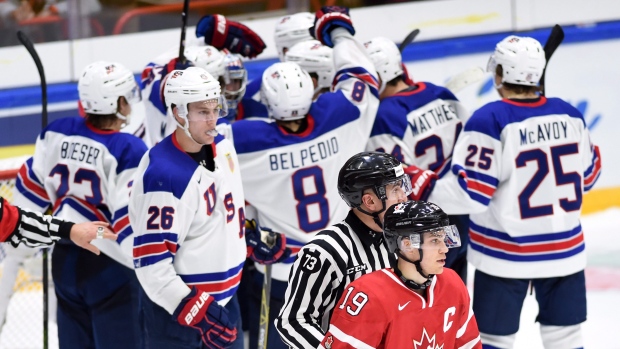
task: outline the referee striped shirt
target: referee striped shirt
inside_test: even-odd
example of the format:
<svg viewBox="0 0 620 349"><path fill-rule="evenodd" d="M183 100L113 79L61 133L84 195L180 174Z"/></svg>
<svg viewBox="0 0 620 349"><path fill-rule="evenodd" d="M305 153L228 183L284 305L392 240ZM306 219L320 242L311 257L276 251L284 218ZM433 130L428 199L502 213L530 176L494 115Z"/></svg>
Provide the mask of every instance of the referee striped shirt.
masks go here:
<svg viewBox="0 0 620 349"><path fill-rule="evenodd" d="M294 348L317 348L326 333L321 324L327 325L333 309L348 284L363 275L389 266L388 254L382 234L372 230L361 221L351 210L344 221L318 233L313 239L301 249L289 275L289 279L283 306L275 322L276 327L285 343Z"/></svg>
<svg viewBox="0 0 620 349"><path fill-rule="evenodd" d="M51 245L61 238L70 238L70 231L74 223L64 221L54 217L7 204L2 197L0 199L0 242L10 242L15 248L21 243L29 247L37 247Z"/></svg>

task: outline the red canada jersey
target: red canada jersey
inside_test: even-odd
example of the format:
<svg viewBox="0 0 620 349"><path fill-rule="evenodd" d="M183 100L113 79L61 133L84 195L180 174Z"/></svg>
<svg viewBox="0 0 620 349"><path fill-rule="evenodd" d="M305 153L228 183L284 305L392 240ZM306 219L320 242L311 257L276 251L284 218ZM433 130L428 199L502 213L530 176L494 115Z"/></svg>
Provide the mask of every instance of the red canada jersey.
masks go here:
<svg viewBox="0 0 620 349"><path fill-rule="evenodd" d="M478 327L470 305L470 300L466 286L454 271L446 268L442 274L435 276L424 297L406 287L391 269L384 269L365 275L349 284L334 310L328 331L319 348L324 349L349 349L354 348L367 349L374 348L423 349L482 348Z"/></svg>

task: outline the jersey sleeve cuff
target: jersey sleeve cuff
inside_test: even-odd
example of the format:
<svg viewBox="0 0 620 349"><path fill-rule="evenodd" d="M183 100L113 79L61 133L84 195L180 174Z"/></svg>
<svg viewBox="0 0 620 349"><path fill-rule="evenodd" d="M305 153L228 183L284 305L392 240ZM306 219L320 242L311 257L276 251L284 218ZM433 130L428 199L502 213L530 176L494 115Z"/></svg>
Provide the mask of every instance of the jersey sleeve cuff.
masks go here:
<svg viewBox="0 0 620 349"><path fill-rule="evenodd" d="M58 231L57 235L61 238L66 239L70 239L70 234L72 227L76 224L72 222L61 221L63 222L60 222Z"/></svg>

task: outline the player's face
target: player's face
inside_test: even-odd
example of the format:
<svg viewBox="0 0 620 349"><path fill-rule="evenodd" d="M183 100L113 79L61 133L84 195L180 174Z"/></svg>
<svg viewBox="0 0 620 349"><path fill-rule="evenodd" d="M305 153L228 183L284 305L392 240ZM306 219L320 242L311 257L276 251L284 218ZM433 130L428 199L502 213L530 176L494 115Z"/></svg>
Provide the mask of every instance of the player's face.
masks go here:
<svg viewBox="0 0 620 349"><path fill-rule="evenodd" d="M446 244L446 234L442 232L440 233L435 232L433 233L423 233L422 239L423 242L421 246L423 253L423 257L421 263L422 270L423 270L428 274L441 274L446 261L446 253L448 252L448 248Z"/></svg>
<svg viewBox="0 0 620 349"><path fill-rule="evenodd" d="M385 187L387 199L386 200L385 207L388 208L395 204L400 203L406 202L408 193L407 192L407 184L403 185L402 179L388 184ZM383 220L383 216L386 211L383 211L379 216L379 220Z"/></svg>
<svg viewBox="0 0 620 349"><path fill-rule="evenodd" d="M227 91L235 92L239 90L241 87L241 80L237 79L233 79L230 83L226 84L225 89Z"/></svg>
<svg viewBox="0 0 620 349"><path fill-rule="evenodd" d="M207 101L192 102L188 104L188 109L189 131L195 141L201 144L210 144L215 140L213 135L219 114L219 106L217 100L209 100Z"/></svg>

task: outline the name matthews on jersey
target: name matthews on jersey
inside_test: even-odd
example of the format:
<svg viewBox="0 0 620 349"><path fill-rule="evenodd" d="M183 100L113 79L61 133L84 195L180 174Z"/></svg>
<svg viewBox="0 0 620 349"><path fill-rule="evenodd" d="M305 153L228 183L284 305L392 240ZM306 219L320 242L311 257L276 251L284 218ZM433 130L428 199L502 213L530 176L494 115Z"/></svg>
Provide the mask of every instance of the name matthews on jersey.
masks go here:
<svg viewBox="0 0 620 349"><path fill-rule="evenodd" d="M408 121L414 136L426 132L432 128L431 124L428 120L434 121L435 126L438 126L446 122L458 119L453 105L443 104L433 107L419 116L415 116L412 120ZM431 116L428 119L427 116Z"/></svg>
<svg viewBox="0 0 620 349"><path fill-rule="evenodd" d="M274 154L269 154L270 169L273 171L294 169L306 166L307 164L316 163L338 153L339 149L338 141L336 137L333 137L329 139L319 141L309 146L293 151Z"/></svg>

